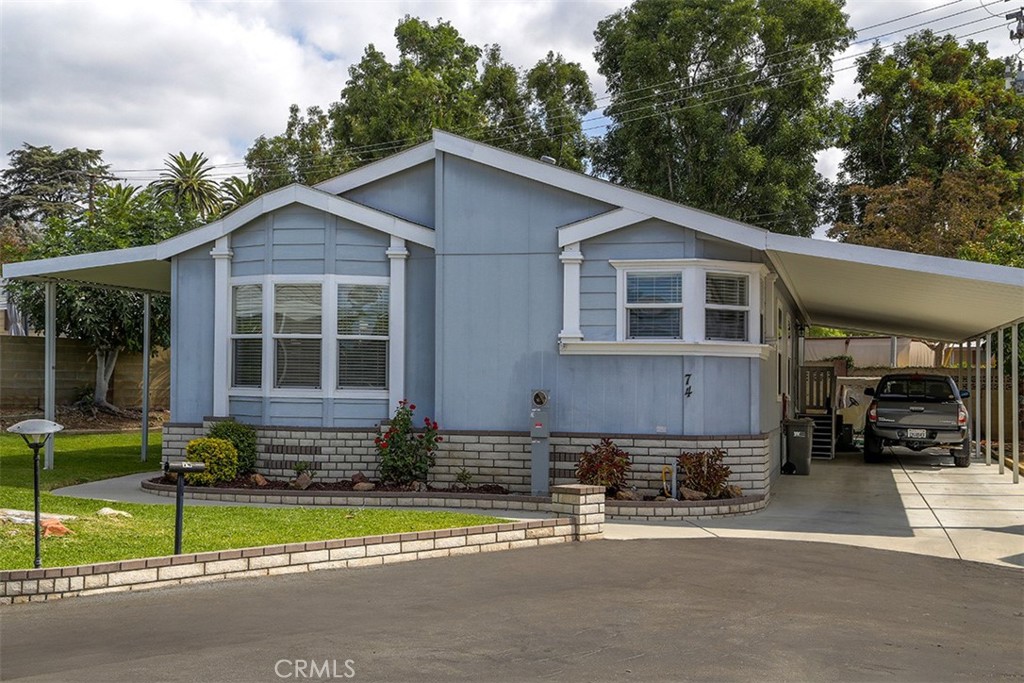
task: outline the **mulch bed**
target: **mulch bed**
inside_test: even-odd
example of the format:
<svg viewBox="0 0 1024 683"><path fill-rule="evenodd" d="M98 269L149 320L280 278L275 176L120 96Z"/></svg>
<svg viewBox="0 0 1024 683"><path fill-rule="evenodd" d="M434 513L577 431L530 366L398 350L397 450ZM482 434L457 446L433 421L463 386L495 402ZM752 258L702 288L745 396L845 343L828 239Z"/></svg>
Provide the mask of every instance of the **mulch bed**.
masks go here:
<svg viewBox="0 0 1024 683"><path fill-rule="evenodd" d="M266 484L262 486L256 484L250 476L243 476L227 482L222 482L215 484L210 488L231 489L248 489L264 491L271 490L295 490L289 480L272 480L268 479ZM480 486L452 488L437 487L428 485L424 492L486 494L510 494L509 490L499 485L491 484L478 485ZM330 491L355 492L351 481L344 480L336 482L314 482L304 490L309 491ZM418 492L415 488L408 486L385 485L375 482L376 486L371 492ZM149 480L153 483L171 485L175 483L175 479L162 476Z"/></svg>
<svg viewBox="0 0 1024 683"><path fill-rule="evenodd" d="M141 429L141 409L123 409L124 415L114 415L103 411L73 406L56 406L55 421L64 426L66 431L135 431ZM7 408L0 411L0 429L6 430L7 427L23 420L41 418L45 417L42 409L24 408ZM163 423L169 419L169 410L150 410L150 428L160 429Z"/></svg>

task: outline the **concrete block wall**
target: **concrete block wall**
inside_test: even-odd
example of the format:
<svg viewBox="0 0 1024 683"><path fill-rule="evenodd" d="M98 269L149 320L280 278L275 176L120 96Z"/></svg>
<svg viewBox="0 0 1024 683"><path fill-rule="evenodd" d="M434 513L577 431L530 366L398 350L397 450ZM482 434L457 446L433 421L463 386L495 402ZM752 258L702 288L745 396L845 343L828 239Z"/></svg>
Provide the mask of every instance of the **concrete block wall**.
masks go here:
<svg viewBox="0 0 1024 683"><path fill-rule="evenodd" d="M297 462L309 462L318 481L331 482L348 479L358 471L373 479L376 475L378 461L373 441L384 429L318 429L299 427L258 427L257 432L258 453L257 470L268 477L282 479L295 477L294 467ZM609 435L619 447L631 454L633 465L630 483L641 495L653 495L660 489L662 468L672 463L681 452L720 448L726 452L725 462L732 470L731 483L740 487L745 494L762 495L769 491L771 448L769 435L684 437L680 436ZM444 486L454 484L463 468L470 474L472 485L499 484L516 493L530 493L530 436L520 432L468 431L443 431L429 483ZM597 443L603 435L562 433L551 436L550 482L555 485L575 482L575 466L580 454ZM183 458L187 441L206 434L213 422L208 420L201 424L168 423L164 425L163 454L170 459Z"/></svg>

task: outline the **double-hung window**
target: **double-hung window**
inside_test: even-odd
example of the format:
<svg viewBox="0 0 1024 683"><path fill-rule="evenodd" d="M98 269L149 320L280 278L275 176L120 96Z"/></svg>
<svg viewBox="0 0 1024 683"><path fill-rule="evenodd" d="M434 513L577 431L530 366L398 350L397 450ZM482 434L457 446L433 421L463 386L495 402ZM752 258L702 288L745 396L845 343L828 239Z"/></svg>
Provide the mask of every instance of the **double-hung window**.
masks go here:
<svg viewBox="0 0 1024 683"><path fill-rule="evenodd" d="M388 385L389 295L388 285L340 284L338 288L337 307L337 354L338 360L337 389L386 389Z"/></svg>
<svg viewBox="0 0 1024 683"><path fill-rule="evenodd" d="M263 327L262 304L262 286L258 284L248 284L232 287L232 386L242 388L260 388L262 384L262 341Z"/></svg>
<svg viewBox="0 0 1024 683"><path fill-rule="evenodd" d="M705 338L710 341L749 341L749 326L748 322L749 310L749 276L745 274L706 272L705 277Z"/></svg>
<svg viewBox="0 0 1024 683"><path fill-rule="evenodd" d="M626 311L626 339L682 339L683 321L682 272L627 272L626 277L625 307Z"/></svg>
<svg viewBox="0 0 1024 683"><path fill-rule="evenodd" d="M322 289L320 284L274 284L274 326L273 330L274 358L274 388L296 388L319 389L321 385L322 341Z"/></svg>

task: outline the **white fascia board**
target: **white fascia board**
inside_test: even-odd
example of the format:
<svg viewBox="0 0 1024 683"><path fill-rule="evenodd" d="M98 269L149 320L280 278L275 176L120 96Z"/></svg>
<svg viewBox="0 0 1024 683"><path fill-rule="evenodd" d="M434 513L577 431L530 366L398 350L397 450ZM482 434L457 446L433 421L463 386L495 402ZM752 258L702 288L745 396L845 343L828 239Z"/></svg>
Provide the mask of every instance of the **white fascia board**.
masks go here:
<svg viewBox="0 0 1024 683"><path fill-rule="evenodd" d="M635 340L619 341L579 341L565 340L560 342L560 355L636 356L694 356L755 358L766 359L772 350L771 346L760 344L668 341L639 341Z"/></svg>
<svg viewBox="0 0 1024 683"><path fill-rule="evenodd" d="M777 258L773 257L772 252L766 250L765 254L782 281L784 285L793 299L800 314L805 323L812 324L811 317L808 312L802 299L800 291L796 287L784 264Z"/></svg>
<svg viewBox="0 0 1024 683"><path fill-rule="evenodd" d="M436 154L433 141L427 142L369 164L331 179L318 183L312 187L317 190L337 195L370 183L393 174L433 160Z"/></svg>
<svg viewBox="0 0 1024 683"><path fill-rule="evenodd" d="M441 131L434 130L435 149L600 201L679 225L751 248L765 249L767 231L729 219L635 191L610 182L492 147Z"/></svg>
<svg viewBox="0 0 1024 683"><path fill-rule="evenodd" d="M611 232L646 220L650 217L630 209L618 208L596 216L563 226L558 229L558 244L560 248Z"/></svg>
<svg viewBox="0 0 1024 683"><path fill-rule="evenodd" d="M327 193L301 185L293 184L261 196L222 219L165 241L157 245L158 258L167 259L216 240L249 223L262 215L292 204L300 204L327 212L377 230L434 249L437 237L432 229Z"/></svg>
<svg viewBox="0 0 1024 683"><path fill-rule="evenodd" d="M40 277L91 268L158 260L156 244L137 247L49 258L5 264L3 268L3 277L9 279Z"/></svg>
<svg viewBox="0 0 1024 683"><path fill-rule="evenodd" d="M943 257L912 253L866 246L772 233L768 235L767 249L784 253L789 253L943 276L1024 287L1024 269Z"/></svg>

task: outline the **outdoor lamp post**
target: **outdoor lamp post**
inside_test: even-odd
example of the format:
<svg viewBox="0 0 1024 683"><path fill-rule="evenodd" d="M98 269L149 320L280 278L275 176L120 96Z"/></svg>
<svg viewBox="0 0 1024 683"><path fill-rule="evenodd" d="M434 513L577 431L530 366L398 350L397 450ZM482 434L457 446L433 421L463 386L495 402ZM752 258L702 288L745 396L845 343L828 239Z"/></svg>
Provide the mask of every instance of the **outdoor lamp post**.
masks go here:
<svg viewBox="0 0 1024 683"><path fill-rule="evenodd" d="M44 447L51 434L64 430L63 426L54 422L43 419L30 419L15 424L8 428L8 432L20 434L26 443L33 451L34 499L34 524L35 528L34 539L35 548L34 567L38 568L42 567L40 541L41 537L40 512L39 454L40 449Z"/></svg>

